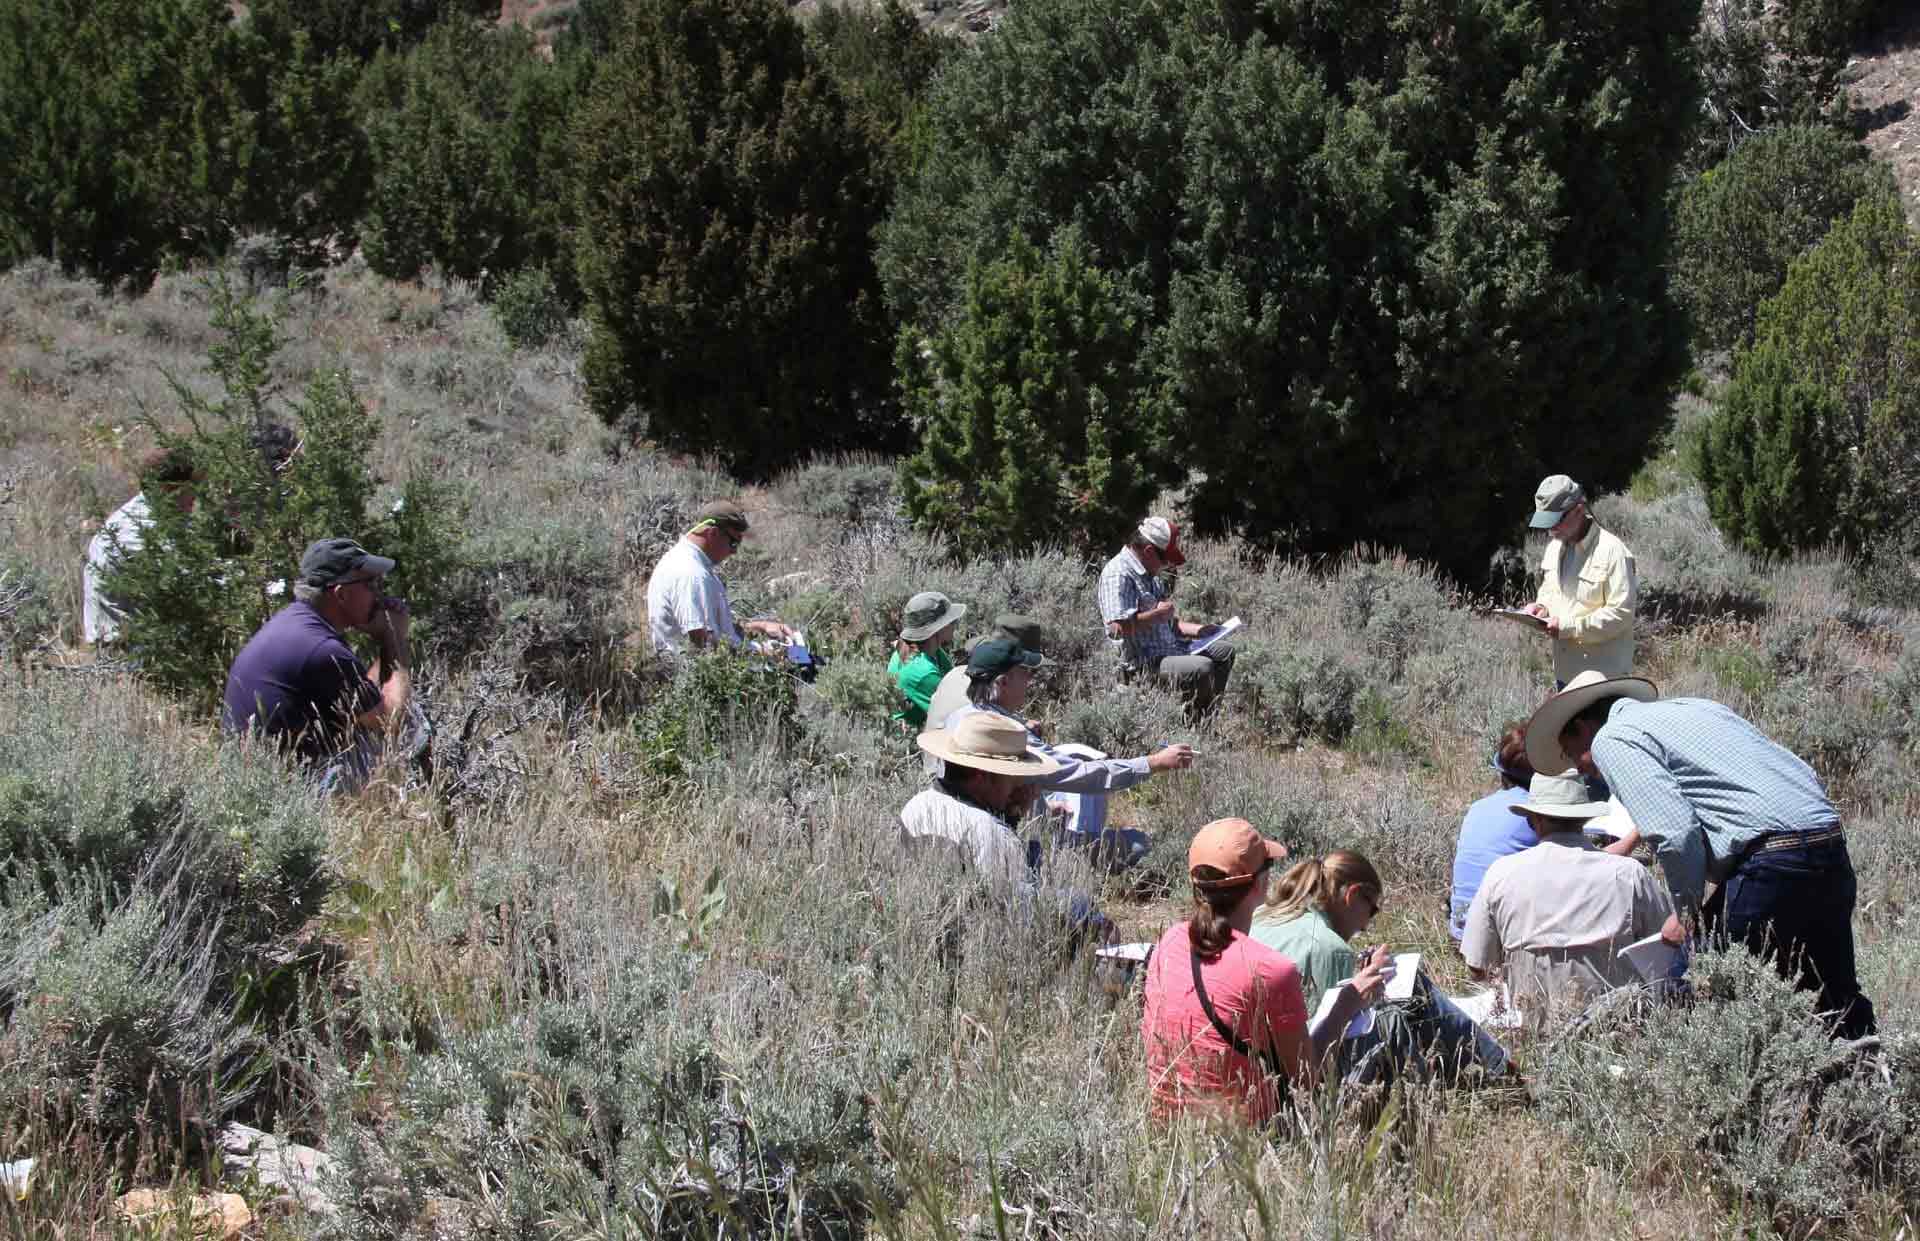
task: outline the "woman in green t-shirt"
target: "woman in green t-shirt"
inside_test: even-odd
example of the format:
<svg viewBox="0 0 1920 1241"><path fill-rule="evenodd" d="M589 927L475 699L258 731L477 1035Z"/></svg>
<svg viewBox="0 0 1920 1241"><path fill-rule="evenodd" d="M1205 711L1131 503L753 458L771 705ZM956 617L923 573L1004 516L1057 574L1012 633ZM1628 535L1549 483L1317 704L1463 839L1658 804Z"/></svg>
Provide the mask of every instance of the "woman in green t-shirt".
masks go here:
<svg viewBox="0 0 1920 1241"><path fill-rule="evenodd" d="M1384 889L1377 871L1363 855L1342 850L1294 864L1279 880L1265 908L1254 919L1251 937L1291 960L1299 971L1308 1012L1316 1010L1323 992L1355 974L1359 961L1349 941L1369 927L1382 908ZM1423 967L1416 978L1411 999L1379 1006L1370 1032L1342 1040L1337 1062L1343 1080L1366 1082L1389 1080L1400 1075L1452 1081L1476 1064L1489 1078L1507 1074L1510 1062L1503 1048L1433 985Z"/></svg>
<svg viewBox="0 0 1920 1241"><path fill-rule="evenodd" d="M903 626L886 670L906 700L906 706L893 716L916 730L928 726L927 714L935 689L954 665L949 649L959 620L966 614L966 606L952 603L943 593L927 590L911 597L903 614ZM944 721L932 721L935 728Z"/></svg>

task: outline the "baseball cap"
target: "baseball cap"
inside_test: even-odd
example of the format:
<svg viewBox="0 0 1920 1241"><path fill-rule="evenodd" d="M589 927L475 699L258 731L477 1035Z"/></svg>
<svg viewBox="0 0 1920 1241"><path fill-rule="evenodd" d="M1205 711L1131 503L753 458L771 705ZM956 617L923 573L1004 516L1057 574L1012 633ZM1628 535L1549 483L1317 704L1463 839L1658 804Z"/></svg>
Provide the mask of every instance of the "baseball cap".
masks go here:
<svg viewBox="0 0 1920 1241"><path fill-rule="evenodd" d="M1530 528L1537 530L1549 529L1558 523L1568 510L1584 499L1584 492L1580 485L1567 475L1557 474L1543 480L1534 495L1535 511L1529 523Z"/></svg>
<svg viewBox="0 0 1920 1241"><path fill-rule="evenodd" d="M300 564L300 581L318 587L332 586L346 581L359 580L383 576L395 568L395 560L368 553L355 539L336 537L314 541L303 553Z"/></svg>
<svg viewBox="0 0 1920 1241"><path fill-rule="evenodd" d="M1038 652L1027 649L1012 639L997 636L987 638L976 644L967 663L967 676L974 681L998 676L1015 667L1039 668L1052 663Z"/></svg>
<svg viewBox="0 0 1920 1241"><path fill-rule="evenodd" d="M1161 516L1149 516L1140 523L1137 529L1137 535L1157 549L1169 565L1178 566L1187 562L1179 543L1179 530L1178 525Z"/></svg>
<svg viewBox="0 0 1920 1241"><path fill-rule="evenodd" d="M750 529L750 523L743 508L733 500L715 500L703 506L694 514L695 520L693 531L708 525L719 526L741 534Z"/></svg>
<svg viewBox="0 0 1920 1241"><path fill-rule="evenodd" d="M1288 857L1288 849L1281 843L1262 837L1248 820L1241 818L1224 818L1205 824L1195 835L1189 847L1189 869L1192 882L1204 890L1230 889L1251 883L1263 868ZM1223 878L1206 880L1192 874L1201 866L1210 867L1222 873Z"/></svg>

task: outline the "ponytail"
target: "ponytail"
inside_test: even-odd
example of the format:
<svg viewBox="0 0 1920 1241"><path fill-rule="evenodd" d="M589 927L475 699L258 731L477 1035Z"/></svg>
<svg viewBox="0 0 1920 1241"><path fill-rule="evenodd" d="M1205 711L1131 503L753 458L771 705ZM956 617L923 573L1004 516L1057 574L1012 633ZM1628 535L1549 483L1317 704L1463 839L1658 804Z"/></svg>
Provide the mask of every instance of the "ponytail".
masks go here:
<svg viewBox="0 0 1920 1241"><path fill-rule="evenodd" d="M1268 903L1263 919L1280 922L1290 921L1313 907L1324 911L1331 908L1343 888L1355 884L1378 897L1384 890L1377 872L1367 859L1353 851L1337 850L1321 858L1306 859L1290 867L1280 879Z"/></svg>
<svg viewBox="0 0 1920 1241"><path fill-rule="evenodd" d="M1204 889L1196 885L1192 890L1193 905L1188 918L1189 941L1194 951L1203 957L1219 955L1230 944L1233 930L1229 916L1245 895L1245 885L1218 889ZM1210 866L1193 867L1192 878L1209 884L1227 878L1226 873Z"/></svg>

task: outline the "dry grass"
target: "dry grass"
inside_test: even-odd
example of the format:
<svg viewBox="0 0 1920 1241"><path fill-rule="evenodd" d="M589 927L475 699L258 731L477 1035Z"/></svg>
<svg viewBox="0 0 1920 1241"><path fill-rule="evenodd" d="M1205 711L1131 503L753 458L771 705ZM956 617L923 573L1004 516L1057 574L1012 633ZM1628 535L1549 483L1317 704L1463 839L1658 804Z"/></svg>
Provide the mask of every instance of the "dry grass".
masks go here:
<svg viewBox="0 0 1920 1241"><path fill-rule="evenodd" d="M510 692L532 722L496 742L497 797L452 808L400 773L328 814L340 884L320 930L346 947L349 964L331 995L343 1037L313 1052L331 1114L308 1123L416 1154L397 1134L446 1055L516 1057L518 1081L547 1081L532 1029L556 1004L609 1015L637 969L687 973L632 1033L627 1064L659 1067L669 1044L699 1043L723 1070L722 1103L773 1133L841 1133L821 1102L834 1082L865 1090L875 1136L858 1151L880 1204L864 1231L890 1237L1013 1236L1750 1237L1769 1226L1682 1166L1593 1167L1573 1134L1506 1096L1410 1092L1379 1113L1313 1116L1306 1134L1267 1147L1193 1127L1154 1131L1142 1113L1136 1009L1102 996L1080 971L1030 965L1021 935L974 917L955 966L939 954L941 920L967 908L950 879L897 865L891 817L920 779L906 744L878 719L849 719L804 700L798 741L728 722L721 754L662 776L644 752L645 717L526 684ZM1250 812L1303 845L1356 844L1380 861L1390 888L1378 939L1424 952L1445 985L1465 983L1445 932L1445 877L1460 812L1487 788L1486 745L1498 723L1531 707L1546 661L1532 636L1471 612L1420 567L1377 555L1336 566L1257 564L1233 543L1200 543L1180 597L1195 611L1249 616L1271 650L1318 644L1359 665L1400 731L1329 746L1281 744L1229 716L1202 734L1203 765L1124 798L1116 813L1171 839L1218 813ZM394 479L421 465L471 488L478 532L536 519L615 533L619 607L641 629L650 517L723 485L698 468L637 453L615 463L577 393L577 358L508 348L469 289L449 282L397 287L348 268L292 296L286 388L314 366L346 364L383 417L379 470ZM21 554L76 597L86 525L122 500L143 439L136 414L169 415L161 367L190 378L209 336L191 279L170 276L130 303L32 268L0 277L0 475L17 478L17 500L0 517ZM953 586L984 626L1006 601L1048 610L1075 656L1048 686L1050 711L1112 698L1086 611L1092 566L1040 561L1000 566L930 564L882 511L850 519L830 503L884 462L830 462L747 495L758 535L732 567L733 590L750 606L772 606L766 579L796 570L820 574L819 590L778 606L816 608L827 649L875 660L884 610L920 584ZM1787 710L1782 683L1814 685L1822 710L1879 694L1900 660L1899 634L1846 628L1844 565L1815 557L1785 566L1711 565L1715 582L1763 584L1759 613L1669 626L1644 644L1644 666L1667 690L1717 696L1761 717ZM1920 969L1912 965L1916 788L1899 767L1900 780L1839 785L1860 845L1862 974L1888 1029L1909 1030L1920 1007ZM2 1221L10 1236L84 1236L113 1180L52 1134L16 1134L0 1158L55 1146L68 1172ZM489 1179L467 1155L431 1170L434 1196L461 1199L484 1232L513 1233L513 1204L538 1193ZM117 729L210 749L215 738L117 678L102 678L98 692ZM1612 502L1660 538L1642 577L1702 570L1677 558L1711 546L1683 503ZM547 1236L615 1232L618 1207L554 1181ZM1181 913L1178 900L1134 901L1116 884L1102 894L1129 934L1148 939ZM478 668L435 670L435 709L452 720L484 694ZM1912 1235L1900 1204L1873 1199L1837 1236ZM1799 626L1805 672L1782 672L1768 652ZM558 1155L535 1137L514 1156L545 1170ZM717 870L725 905L703 918L699 895ZM1370 631L1353 625L1356 598L1384 619ZM1064 877L1093 887L1101 880L1065 861Z"/></svg>

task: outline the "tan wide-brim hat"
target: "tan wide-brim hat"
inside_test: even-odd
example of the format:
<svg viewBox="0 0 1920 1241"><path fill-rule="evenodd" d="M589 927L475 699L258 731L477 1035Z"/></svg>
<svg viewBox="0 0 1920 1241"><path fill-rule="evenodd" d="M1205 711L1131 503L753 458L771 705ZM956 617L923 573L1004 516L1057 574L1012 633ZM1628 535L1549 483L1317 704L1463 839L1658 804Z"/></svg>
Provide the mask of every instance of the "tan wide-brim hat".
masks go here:
<svg viewBox="0 0 1920 1241"><path fill-rule="evenodd" d="M1561 691L1546 700L1531 717L1526 728L1526 747L1529 760L1536 772L1562 772L1575 767L1574 759L1566 754L1559 741L1560 733L1571 719L1592 704L1603 699L1627 697L1644 703L1658 699L1658 690L1652 682L1638 677L1609 678L1597 671L1589 670L1578 675Z"/></svg>
<svg viewBox="0 0 1920 1241"><path fill-rule="evenodd" d="M1056 773L1063 768L1061 763L1029 746L1027 730L1018 723L994 712L981 710L966 712L948 728L923 732L916 738L919 748L947 763L989 772L1027 778L1035 778Z"/></svg>

